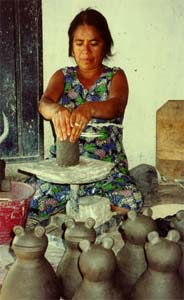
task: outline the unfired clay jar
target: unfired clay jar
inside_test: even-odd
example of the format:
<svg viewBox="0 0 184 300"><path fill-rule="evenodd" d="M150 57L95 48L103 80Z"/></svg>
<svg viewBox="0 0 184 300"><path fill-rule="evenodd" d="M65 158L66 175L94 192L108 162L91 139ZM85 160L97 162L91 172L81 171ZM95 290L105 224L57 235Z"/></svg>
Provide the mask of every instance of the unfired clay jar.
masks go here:
<svg viewBox="0 0 184 300"><path fill-rule="evenodd" d="M80 157L79 148L79 144L78 140L75 142L70 142L68 138L66 140L62 141L57 138L56 143L56 161L59 166L64 167L73 166L78 164L79 162L79 155Z"/></svg>
<svg viewBox="0 0 184 300"><path fill-rule="evenodd" d="M130 299L155 300L159 299L170 300L182 299L182 291L183 285L182 280L178 272L182 257L182 251L180 246L178 243L180 236L178 231L174 230L170 230L166 238L160 238L158 232L154 231L148 234L148 241L145 245L146 256L148 261L148 266L147 270L143 273L136 283L132 291Z"/></svg>
<svg viewBox="0 0 184 300"><path fill-rule="evenodd" d="M152 211L150 208L144 210L143 214L139 213L139 214L134 211L128 212L128 219L122 223L121 228L121 234L123 239L125 243L123 247L122 247L117 254L117 263L116 280L116 284L120 287L122 292L122 296L127 297L130 292L132 287L140 276L145 270L147 266L144 249L145 241L146 243L147 234L152 231L157 229L155 221L152 218Z"/></svg>
<svg viewBox="0 0 184 300"><path fill-rule="evenodd" d="M88 240L81 241L79 245L82 250L82 253L79 259L79 267L83 276L83 280L76 290L72 300L106 300L122 300L121 296L114 284L114 277L116 266L116 258L114 252L112 251L113 243L113 239L109 237L105 237L102 241L102 244L91 244Z"/></svg>
<svg viewBox="0 0 184 300"><path fill-rule="evenodd" d="M170 225L173 229L174 228L179 231L180 235L180 238L179 243L181 247L183 252L182 261L180 265L179 272L182 277L184 283L184 210L181 210L176 213L176 216L173 217L170 223Z"/></svg>
<svg viewBox="0 0 184 300"><path fill-rule="evenodd" d="M49 300L59 300L60 298L58 280L56 275L51 265L44 256L47 246L48 242L47 238L45 234L45 229L40 226L35 227L35 229L26 230L20 226L15 226L14 231L15 235L12 246L16 256L15 263L11 267L6 276L3 283L1 293L1 300L42 300L40 299Z"/></svg>
<svg viewBox="0 0 184 300"><path fill-rule="evenodd" d="M78 267L78 262L81 252L79 248L79 242L85 239L89 240L92 243L94 243L96 239L96 233L94 229L95 222L93 218L89 218L84 222L76 222L73 218L69 218L65 223L66 225L66 229L64 234L64 238L66 242L67 246L66 252L60 262L57 269L56 273L59 279L61 295L63 299L69 299L71 300L74 293L77 287L81 281L82 277Z"/></svg>

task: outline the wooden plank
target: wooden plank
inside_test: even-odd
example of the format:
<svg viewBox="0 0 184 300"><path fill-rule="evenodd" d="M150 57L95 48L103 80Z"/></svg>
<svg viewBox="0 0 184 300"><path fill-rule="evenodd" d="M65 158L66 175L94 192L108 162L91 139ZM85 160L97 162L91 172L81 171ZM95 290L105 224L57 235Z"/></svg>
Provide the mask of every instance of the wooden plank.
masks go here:
<svg viewBox="0 0 184 300"><path fill-rule="evenodd" d="M184 100L169 100L157 111L156 120L156 166L161 175L165 176L168 179L184 179Z"/></svg>
<svg viewBox="0 0 184 300"><path fill-rule="evenodd" d="M182 161L162 159L161 160L157 159L157 168L161 175L165 177L169 180L179 179L184 180L184 161Z"/></svg>

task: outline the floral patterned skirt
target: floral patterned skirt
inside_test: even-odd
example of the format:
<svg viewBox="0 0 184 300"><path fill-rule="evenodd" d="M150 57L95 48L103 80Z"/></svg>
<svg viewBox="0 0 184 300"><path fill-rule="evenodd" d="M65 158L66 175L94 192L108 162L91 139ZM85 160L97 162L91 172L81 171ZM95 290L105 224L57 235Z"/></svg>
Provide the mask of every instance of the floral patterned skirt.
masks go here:
<svg viewBox="0 0 184 300"><path fill-rule="evenodd" d="M81 184L79 187L79 197L96 195L108 198L113 205L120 207L138 211L142 208L143 204L143 197L141 193L137 188L133 182L128 174L124 174L113 170L109 176L103 180L88 184ZM35 187L36 192L31 200L30 207L29 216L36 216L40 219L46 219L52 214L56 212L65 208L66 203L70 198L70 185L55 184L43 181L33 176L28 179L27 182Z"/></svg>

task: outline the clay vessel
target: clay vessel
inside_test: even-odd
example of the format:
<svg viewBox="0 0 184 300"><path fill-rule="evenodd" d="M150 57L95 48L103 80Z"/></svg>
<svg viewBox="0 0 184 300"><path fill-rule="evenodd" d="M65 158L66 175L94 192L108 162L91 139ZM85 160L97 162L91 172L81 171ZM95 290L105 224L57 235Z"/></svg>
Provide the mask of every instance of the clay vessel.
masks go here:
<svg viewBox="0 0 184 300"><path fill-rule="evenodd" d="M130 299L143 299L147 300L164 299L170 300L183 299L182 296L183 283L178 271L181 262L182 256L182 249L178 243L180 236L178 231L174 230L170 230L166 238L159 236L158 232L154 231L148 234L148 241L145 245L146 256L148 261L148 266L147 270L143 273L136 283L132 291Z"/></svg>
<svg viewBox="0 0 184 300"><path fill-rule="evenodd" d="M88 240L81 241L79 245L82 250L82 253L79 259L79 267L83 276L83 280L76 290L72 300L81 300L85 299L90 300L94 299L99 300L122 300L122 298L114 283L114 278L116 266L116 258L114 252L112 251L113 243L113 239L109 237L105 237L100 244L91 244Z"/></svg>
<svg viewBox="0 0 184 300"><path fill-rule="evenodd" d="M152 210L149 208L145 209L143 213L137 213L134 211L129 211L127 220L123 221L120 230L124 244L117 254L116 284L121 288L123 298L124 297L128 297L132 287L140 276L147 268L147 264L145 256L144 246L146 241L147 235L150 232L157 229L155 221L152 218Z"/></svg>
<svg viewBox="0 0 184 300"><path fill-rule="evenodd" d="M59 300L60 298L58 280L56 275L51 265L44 256L47 247L48 241L46 236L44 227L40 226L36 226L35 229L25 229L20 226L15 226L14 231L15 235L12 246L16 256L16 260L9 270L3 282L1 292L0 300L42 300L40 299L49 300Z"/></svg>
<svg viewBox="0 0 184 300"><path fill-rule="evenodd" d="M80 153L79 150L79 143L78 139L76 142L70 142L68 138L66 140L62 141L57 138L56 143L56 161L58 165L58 166L65 167L77 165L79 162Z"/></svg>
<svg viewBox="0 0 184 300"><path fill-rule="evenodd" d="M176 213L176 216L172 217L172 219L170 223L170 226L175 229L179 231L180 235L180 238L179 243L181 247L183 252L182 261L180 265L179 272L182 277L182 278L184 282L184 210L181 210Z"/></svg>
<svg viewBox="0 0 184 300"><path fill-rule="evenodd" d="M81 251L79 248L79 242L85 239L89 240L92 243L94 243L96 239L96 233L94 228L95 222L93 218L89 218L84 222L77 222L72 218L68 218L65 223L66 229L64 234L64 238L66 242L67 248L65 253L58 265L56 273L58 277L60 285L60 292L63 299L69 299L71 300L74 293L77 287L80 283L82 281L82 277L78 266L78 262Z"/></svg>

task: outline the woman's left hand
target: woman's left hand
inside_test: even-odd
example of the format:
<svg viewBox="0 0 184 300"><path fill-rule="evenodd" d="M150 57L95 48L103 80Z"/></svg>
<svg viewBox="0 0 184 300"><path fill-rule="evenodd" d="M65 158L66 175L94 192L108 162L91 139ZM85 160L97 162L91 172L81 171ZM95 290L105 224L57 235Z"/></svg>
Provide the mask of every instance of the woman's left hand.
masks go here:
<svg viewBox="0 0 184 300"><path fill-rule="evenodd" d="M87 125L91 119L92 115L91 114L90 103L88 102L79 106L75 109L73 111L71 114L70 121L70 125L72 128L70 139L71 142L75 142L80 136L82 132Z"/></svg>

